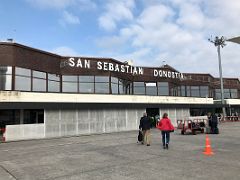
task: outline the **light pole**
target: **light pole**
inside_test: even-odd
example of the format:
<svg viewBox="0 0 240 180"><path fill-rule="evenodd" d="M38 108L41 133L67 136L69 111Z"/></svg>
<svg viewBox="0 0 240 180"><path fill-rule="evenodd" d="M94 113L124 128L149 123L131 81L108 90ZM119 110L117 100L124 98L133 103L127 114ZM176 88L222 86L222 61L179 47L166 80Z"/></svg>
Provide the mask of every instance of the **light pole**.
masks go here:
<svg viewBox="0 0 240 180"><path fill-rule="evenodd" d="M221 92L221 102L222 106L223 120L224 120L226 113L224 98L224 91L223 84L222 71L221 56L220 51L220 47L224 48L223 47L227 44L225 44L225 40L223 36L220 39L217 35L214 40L214 41L210 39L208 40L213 43L214 43L214 44L217 48L218 55L219 69L220 80Z"/></svg>
<svg viewBox="0 0 240 180"><path fill-rule="evenodd" d="M220 80L221 90L221 102L222 106L223 120L224 120L226 113L224 97L224 89L223 84L222 71L221 56L220 51L220 47L222 47L222 48L226 45L225 42L225 41L229 41L240 44L240 35L239 37L235 37L230 39L226 39L222 36L220 39L217 35L214 40L208 39L210 42L214 43L214 44L217 48L218 55L219 69Z"/></svg>

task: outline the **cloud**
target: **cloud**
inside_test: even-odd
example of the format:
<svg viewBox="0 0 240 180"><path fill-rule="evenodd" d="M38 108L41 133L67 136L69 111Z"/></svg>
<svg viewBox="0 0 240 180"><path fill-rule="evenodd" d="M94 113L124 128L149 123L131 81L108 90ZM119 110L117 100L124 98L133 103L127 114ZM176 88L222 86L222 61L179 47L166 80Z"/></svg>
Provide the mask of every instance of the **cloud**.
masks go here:
<svg viewBox="0 0 240 180"><path fill-rule="evenodd" d="M195 29L200 30L198 29L204 28L205 17L202 10L201 11L201 7L195 4L193 4L187 3L189 4L185 4L181 5L181 6L177 23L190 29Z"/></svg>
<svg viewBox="0 0 240 180"><path fill-rule="evenodd" d="M131 20L133 19L133 15L131 11L134 7L135 5L134 0L118 0L120 1L111 0L110 2L109 0L105 7L106 11L106 12L101 15L98 19L99 26L105 30L110 31L114 30L117 26L117 23L123 20Z"/></svg>
<svg viewBox="0 0 240 180"><path fill-rule="evenodd" d="M101 44L107 44L113 49L116 47L114 52L110 55L123 59L125 58L134 60L135 65L146 64L149 66L160 66L164 60L170 65L182 72L195 73L209 73L219 78L218 61L216 47L207 40L212 34L214 38L216 35L229 37L240 36L239 32L240 22L236 20L240 18L240 1L236 0L229 1L221 0L213 0L209 1L199 0L170 0L167 2L163 0L158 1L152 0L150 1L142 0L143 9L139 10L132 21L124 21L124 27L119 28L117 35L105 37ZM223 76L228 77L240 77L239 69L240 45L230 46L231 42L226 42L228 45L221 50L223 71ZM112 23L115 24L112 28L116 28L116 20L112 18ZM104 51L107 52L106 45Z"/></svg>
<svg viewBox="0 0 240 180"><path fill-rule="evenodd" d="M65 12L64 10L62 19L59 20L60 24L62 24L64 26L67 24L80 24L80 22L79 18L71 13L70 13L66 11Z"/></svg>
<svg viewBox="0 0 240 180"><path fill-rule="evenodd" d="M51 52L59 55L66 56L75 56L79 55L76 51L69 47L65 46L61 46L59 47L58 47L52 50Z"/></svg>

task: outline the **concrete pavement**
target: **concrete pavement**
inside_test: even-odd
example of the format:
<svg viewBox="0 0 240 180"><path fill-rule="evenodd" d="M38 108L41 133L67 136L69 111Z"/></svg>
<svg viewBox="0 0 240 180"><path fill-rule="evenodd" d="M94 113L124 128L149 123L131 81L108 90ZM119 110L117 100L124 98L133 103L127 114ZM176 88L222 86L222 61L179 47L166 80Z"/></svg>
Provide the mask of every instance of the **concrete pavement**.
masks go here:
<svg viewBox="0 0 240 180"><path fill-rule="evenodd" d="M177 131L171 134L170 150L163 150L161 144L161 133L156 129L152 130L152 141L151 146L137 144L137 131L85 136L38 140L24 141L4 143L0 143L0 180L16 179L27 180L43 179L48 180L62 180L66 179L71 180L139 180L144 179L153 180L158 179L166 180L181 179L188 180L197 179L202 180L206 179L217 180L223 180L227 179L236 180L240 179L240 123L224 123L220 125L220 135L209 135L211 146L215 154L209 157L202 154L205 147L205 134L191 135L182 135Z"/></svg>

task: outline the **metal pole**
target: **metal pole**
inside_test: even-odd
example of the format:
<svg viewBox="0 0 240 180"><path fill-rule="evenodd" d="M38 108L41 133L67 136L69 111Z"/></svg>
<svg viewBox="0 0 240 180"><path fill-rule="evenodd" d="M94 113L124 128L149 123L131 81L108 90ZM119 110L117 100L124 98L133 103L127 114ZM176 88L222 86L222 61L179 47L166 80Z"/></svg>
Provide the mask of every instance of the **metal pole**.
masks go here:
<svg viewBox="0 0 240 180"><path fill-rule="evenodd" d="M220 48L220 44L218 44L217 47L218 54L219 66L220 81L221 89L221 102L222 106L223 120L224 120L226 113L225 107L224 96L223 80L222 75L222 68L221 59Z"/></svg>

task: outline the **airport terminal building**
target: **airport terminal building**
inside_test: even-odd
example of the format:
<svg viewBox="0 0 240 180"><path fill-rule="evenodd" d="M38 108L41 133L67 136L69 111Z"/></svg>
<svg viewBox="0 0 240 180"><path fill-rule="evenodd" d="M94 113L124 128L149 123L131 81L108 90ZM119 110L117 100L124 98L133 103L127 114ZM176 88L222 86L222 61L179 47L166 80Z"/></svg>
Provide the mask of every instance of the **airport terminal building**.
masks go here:
<svg viewBox="0 0 240 180"><path fill-rule="evenodd" d="M138 130L139 120L143 112L147 112L149 116L161 115L165 112L169 113L169 116L175 125L177 120L186 118L192 116L200 116L205 115L209 111L220 111L222 106L219 79L209 74L183 73L166 64L159 67L143 67L135 66L129 62L121 62L112 58L92 57L70 57L62 56L36 49L12 42L0 42L0 128L5 130L4 137L6 141L25 139L56 137L84 134L103 133L133 130ZM240 113L240 82L238 78L224 78L224 90L225 106L229 115L233 113Z"/></svg>

